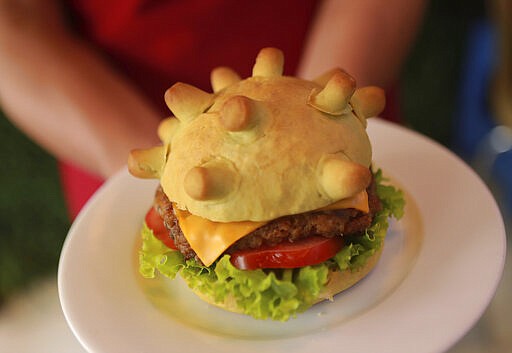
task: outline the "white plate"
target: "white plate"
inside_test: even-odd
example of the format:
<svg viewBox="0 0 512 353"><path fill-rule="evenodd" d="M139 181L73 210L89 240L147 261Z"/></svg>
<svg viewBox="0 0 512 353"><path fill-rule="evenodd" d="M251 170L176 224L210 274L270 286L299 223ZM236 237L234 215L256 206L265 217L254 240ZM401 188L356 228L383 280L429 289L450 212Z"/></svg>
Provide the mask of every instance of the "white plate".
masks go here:
<svg viewBox="0 0 512 353"><path fill-rule="evenodd" d="M406 216L400 222L392 224L381 260L372 273L355 287L335 297L334 302L321 303L302 315L285 323L255 320L249 317L225 312L200 301L186 289L182 281L144 280L136 273L138 233L145 212L151 204L156 182L134 179L125 170L109 180L91 200L72 226L63 248L59 268L59 290L62 307L69 324L78 339L91 352L252 352L338 352L342 347L345 352L440 352L452 345L475 323L491 300L501 276L505 254L505 231L497 205L486 187L468 167L449 151L421 135L381 120L374 119L369 122L368 130L374 147L374 160L407 194Z"/></svg>

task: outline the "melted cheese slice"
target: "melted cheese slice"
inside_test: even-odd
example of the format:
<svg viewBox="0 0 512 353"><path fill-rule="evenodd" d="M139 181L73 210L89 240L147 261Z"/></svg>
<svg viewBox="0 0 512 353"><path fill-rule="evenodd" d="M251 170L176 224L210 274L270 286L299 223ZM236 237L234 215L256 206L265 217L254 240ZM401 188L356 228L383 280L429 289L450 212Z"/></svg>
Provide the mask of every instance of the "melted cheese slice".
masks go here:
<svg viewBox="0 0 512 353"><path fill-rule="evenodd" d="M364 190L351 197L340 200L334 203L318 209L322 211L327 210L345 209L352 208L359 210L365 213L369 213L368 195L366 191Z"/></svg>
<svg viewBox="0 0 512 353"><path fill-rule="evenodd" d="M268 222L254 222L250 221L232 222L214 222L209 220L192 214L185 210L180 210L175 207L175 213L179 222L180 227L185 237L194 251L205 266L209 266L230 246L235 242L247 234L267 223ZM330 210L350 208L354 208L366 213L369 213L368 196L365 190L349 198L344 199L327 206L318 210Z"/></svg>

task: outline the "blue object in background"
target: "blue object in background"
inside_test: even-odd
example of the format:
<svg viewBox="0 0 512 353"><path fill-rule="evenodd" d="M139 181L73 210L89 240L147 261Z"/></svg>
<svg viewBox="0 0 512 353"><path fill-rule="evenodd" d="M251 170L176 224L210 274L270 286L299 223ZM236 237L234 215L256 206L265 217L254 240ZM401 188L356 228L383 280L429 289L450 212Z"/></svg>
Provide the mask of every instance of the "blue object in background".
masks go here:
<svg viewBox="0 0 512 353"><path fill-rule="evenodd" d="M489 22L480 22L475 24L469 33L468 46L461 84L457 115L455 119L453 149L478 172L497 194L497 198L505 212L512 212L512 129L504 126L499 126L492 113L491 104L489 97L491 93L490 89L497 62L496 37L495 30Z"/></svg>

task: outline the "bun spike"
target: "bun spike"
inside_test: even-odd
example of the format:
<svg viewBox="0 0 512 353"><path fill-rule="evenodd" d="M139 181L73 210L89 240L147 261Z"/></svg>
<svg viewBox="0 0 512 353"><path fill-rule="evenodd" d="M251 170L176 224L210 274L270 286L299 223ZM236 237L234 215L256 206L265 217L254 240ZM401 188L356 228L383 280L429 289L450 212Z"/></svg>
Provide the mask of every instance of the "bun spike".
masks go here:
<svg viewBox="0 0 512 353"><path fill-rule="evenodd" d="M211 73L210 79L212 87L214 94L222 90L227 87L232 85L240 81L241 81L241 77L233 70L227 67L216 67Z"/></svg>
<svg viewBox="0 0 512 353"><path fill-rule="evenodd" d="M333 115L339 115L343 114L348 106L349 101L355 90L356 82L352 77L341 69L336 69L330 79L322 90L314 89L311 93L308 99L308 104L321 111Z"/></svg>
<svg viewBox="0 0 512 353"><path fill-rule="evenodd" d="M171 117L166 118L160 122L159 127L158 125L157 133L161 141L165 144L169 144L171 141L180 125L180 122L176 118L171 116Z"/></svg>
<svg viewBox="0 0 512 353"><path fill-rule="evenodd" d="M274 77L283 75L284 60L284 56L282 51L278 49L274 48L263 48L257 56L255 64L253 67L252 74L253 77Z"/></svg>
<svg viewBox="0 0 512 353"><path fill-rule="evenodd" d="M384 110L385 106L385 94L384 90L378 87L374 86L369 86L357 89L354 94L350 99L350 103L355 114L361 121L366 128L366 119L372 117L378 116Z"/></svg>
<svg viewBox="0 0 512 353"><path fill-rule="evenodd" d="M345 71L340 68L334 68L327 71L313 79L312 81L323 87L326 85L329 80L336 72L343 71Z"/></svg>
<svg viewBox="0 0 512 353"><path fill-rule="evenodd" d="M183 185L186 193L192 198L196 200L206 200L210 198L211 190L213 182L211 177L208 172L208 169L201 167L193 167L185 176L184 183Z"/></svg>
<svg viewBox="0 0 512 353"><path fill-rule="evenodd" d="M170 149L169 145L161 145L145 149L135 149L130 152L127 163L129 172L133 175L140 178L152 178L156 179L160 178L168 156Z"/></svg>
<svg viewBox="0 0 512 353"><path fill-rule="evenodd" d="M233 96L226 101L223 106L221 112L219 119L220 123L226 130L235 132L244 130L252 126L256 119L256 102L249 98L244 96Z"/></svg>
<svg viewBox="0 0 512 353"><path fill-rule="evenodd" d="M354 162L333 157L328 157L321 161L319 181L324 192L333 200L338 200L352 196L366 188L371 183L371 173L368 168Z"/></svg>
<svg viewBox="0 0 512 353"><path fill-rule="evenodd" d="M203 165L191 168L185 175L183 183L184 190L188 196L195 200L200 201L219 200L225 198L229 193L235 189L238 174L230 168L230 165L225 162L211 161Z"/></svg>
<svg viewBox="0 0 512 353"><path fill-rule="evenodd" d="M213 103L214 99L214 95L201 90L201 89L195 87L184 83L178 82L168 89L165 93L164 98L167 105L179 121L187 123L192 120L200 114L206 111Z"/></svg>

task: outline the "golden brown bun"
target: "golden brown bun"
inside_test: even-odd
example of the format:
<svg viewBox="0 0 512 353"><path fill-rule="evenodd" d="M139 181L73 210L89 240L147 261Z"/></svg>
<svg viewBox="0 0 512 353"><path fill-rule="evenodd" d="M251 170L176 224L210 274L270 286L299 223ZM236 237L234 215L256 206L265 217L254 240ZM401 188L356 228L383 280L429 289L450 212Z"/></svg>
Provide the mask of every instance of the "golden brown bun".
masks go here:
<svg viewBox="0 0 512 353"><path fill-rule="evenodd" d="M374 253L362 267L355 271L345 270L347 271L331 271L328 276L328 283L322 292L318 296L314 304L327 300L333 300L334 296L358 283L361 280L376 266L382 252L383 246L379 250ZM204 301L210 304L231 312L243 314L241 310L237 305L236 300L231 296L227 296L224 302L215 302L213 298L200 292L195 289L191 289L195 294Z"/></svg>
<svg viewBox="0 0 512 353"><path fill-rule="evenodd" d="M180 208L207 219L222 222L245 221L267 221L284 215L297 214L320 208L364 190L370 181L371 146L366 131L366 117L378 114L384 104L383 91L377 88L356 89L356 81L341 69L334 69L313 82L283 75L283 54L275 48L264 48L257 56L252 76L243 80L229 68L217 68L211 74L213 93L209 93L184 83L174 84L165 94L165 100L175 117L164 120L157 133L167 148L151 153L132 152L130 171L137 176L159 177L164 191L170 200ZM161 157L160 151L166 151L165 159Z"/></svg>

